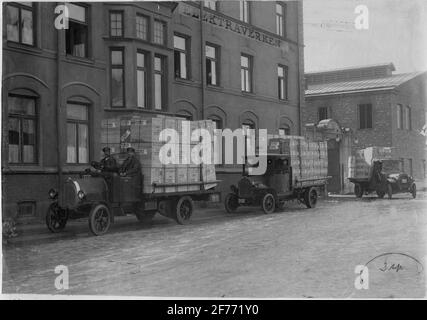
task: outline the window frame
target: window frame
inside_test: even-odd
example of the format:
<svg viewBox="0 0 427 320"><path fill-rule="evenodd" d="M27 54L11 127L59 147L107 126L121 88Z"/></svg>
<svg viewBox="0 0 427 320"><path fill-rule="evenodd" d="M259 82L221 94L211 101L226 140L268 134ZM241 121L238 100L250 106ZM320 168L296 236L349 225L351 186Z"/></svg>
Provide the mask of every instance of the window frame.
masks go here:
<svg viewBox="0 0 427 320"><path fill-rule="evenodd" d="M404 117L405 123L404 125L404 129L409 131L412 130L412 111L410 106L408 104L407 106L405 106Z"/></svg>
<svg viewBox="0 0 427 320"><path fill-rule="evenodd" d="M240 1L239 2L239 20L245 23L251 24L251 2L246 0L242 0ZM245 8L245 3L246 5L246 11Z"/></svg>
<svg viewBox="0 0 427 320"><path fill-rule="evenodd" d="M240 58L240 63L242 58L243 57L249 58L248 59L248 67L243 67L241 62L240 64L241 86L241 91L244 93L253 93L253 67L253 57L250 55L243 53L241 53ZM247 74L248 78L249 88L246 88L246 81L244 81L245 87L244 89L242 86L242 70L247 70Z"/></svg>
<svg viewBox="0 0 427 320"><path fill-rule="evenodd" d="M178 37L184 39L185 45L185 50L180 49L175 47L175 43L173 46L174 56L174 77L175 79L184 80L190 80L191 78L191 37L180 33L174 33L173 37L174 43L175 41L175 37ZM185 57L186 77L181 77L181 75L177 76L176 71L176 70L175 52L184 53ZM181 56L180 54L180 58L181 60Z"/></svg>
<svg viewBox="0 0 427 320"><path fill-rule="evenodd" d="M279 100L283 101L287 101L288 99L288 74L289 70L288 66L282 64L278 64L278 69L281 68L283 69L283 75L282 77L277 74L278 78L278 96ZM283 80L284 87L284 91L283 98L281 97L281 93L280 80Z"/></svg>
<svg viewBox="0 0 427 320"><path fill-rule="evenodd" d="M136 13L135 24L135 34L136 38L142 41L150 41L150 18L146 15L140 13ZM145 33L146 35L145 39L140 37L138 37L138 18L142 18L145 19L146 23L146 29Z"/></svg>
<svg viewBox="0 0 427 320"><path fill-rule="evenodd" d="M291 134L291 127L288 125L286 124L284 124L280 126L278 130L279 135L281 135L280 132L280 130L283 130L284 131L284 135L286 136L290 136ZM286 133L287 132L289 133Z"/></svg>
<svg viewBox="0 0 427 320"><path fill-rule="evenodd" d="M7 94L7 98L14 97L34 100L34 106L35 110L34 115L25 115L9 112L10 108L8 103L8 111L7 115L8 119L11 118L18 119L19 123L19 151L18 155L19 161L17 162L9 162L9 138L8 141L8 163L11 165L27 166L28 165L37 165L39 162L39 122L38 124L39 115L38 111L39 107L39 101L38 97L12 93ZM33 158L34 156L34 162L24 162L23 159L24 150L23 149L24 144L22 142L23 129L22 124L22 119L31 120L34 122L34 136L35 142Z"/></svg>
<svg viewBox="0 0 427 320"><path fill-rule="evenodd" d="M329 108L327 107L318 107L318 112L317 117L319 122L326 119L329 119ZM326 118L322 118L321 120L320 114L321 116L321 111L326 111Z"/></svg>
<svg viewBox="0 0 427 320"><path fill-rule="evenodd" d="M206 78L206 83L208 86L219 87L221 82L220 79L220 58L221 60L220 51L220 46L214 44L209 42L205 42L205 52L206 54L206 47L208 46L214 48L215 52L215 59L209 57L205 54L205 58ZM207 68L207 64L208 60L210 61L214 61L215 63L216 83L216 84L209 83L208 78Z"/></svg>
<svg viewBox="0 0 427 320"><path fill-rule="evenodd" d="M7 20L5 19L6 38L7 42L30 47L37 47L37 5L39 5L35 2L31 2L33 6L28 6L21 3L23 2L7 2L4 9L7 10L7 6L14 7L18 9L18 41L8 39L7 28ZM31 11L32 15L32 30L33 44L22 43L22 26L21 22L22 16L22 10Z"/></svg>
<svg viewBox="0 0 427 320"><path fill-rule="evenodd" d="M163 111L167 110L167 90L166 86L167 86L166 78L167 72L166 67L167 69L166 62L166 57L162 55L158 54L154 54L153 59L153 76L154 80L153 85L154 92L153 101L153 109L156 110ZM161 79L161 103L160 108L156 108L156 75L160 75ZM159 58L161 63L161 70L156 70L155 61L156 58Z"/></svg>
<svg viewBox="0 0 427 320"><path fill-rule="evenodd" d="M90 121L91 117L90 112L90 104L71 100L66 102L66 108L68 108L68 104L79 105L86 107L86 112L87 118L86 120L70 119L66 115L66 125L67 135L66 146L68 146L68 124L74 124L76 129L75 131L76 137L75 135L76 147L76 162L69 162L66 158L66 165L85 165L90 163L91 145L91 130ZM87 158L88 156L87 162L79 162L79 133L78 129L80 124L84 124L87 125ZM66 151L66 155L68 159L68 150Z"/></svg>
<svg viewBox="0 0 427 320"><path fill-rule="evenodd" d="M136 63L137 79L136 83L137 87L137 108L140 109L148 109L149 103L149 99L148 99L150 88L148 78L149 80L149 69L150 53L146 51L137 49L139 50L136 51L137 57L138 60L138 54L143 54L144 56L144 67L142 67L138 66L138 63ZM138 79L138 71L140 71L144 72L144 102L145 106L141 107L140 105L139 107L138 92L139 88Z"/></svg>
<svg viewBox="0 0 427 320"><path fill-rule="evenodd" d="M358 104L358 119L359 125L358 123L359 130L373 129L373 107L372 103L360 103L362 104ZM366 109L368 105L369 107L370 105L370 128L368 125L369 121L367 116L368 114L367 110L363 111L366 113L365 116L365 120L362 127L362 107Z"/></svg>
<svg viewBox="0 0 427 320"><path fill-rule="evenodd" d="M123 47L110 47L109 53L110 75L110 104L111 108L125 108L126 106L126 97L125 92L126 94L125 83L125 48ZM123 86L122 84L123 105L121 106L113 106L112 86L113 80L112 73L113 69L119 69L121 68L123 72L122 74L122 78ZM122 63L121 65L115 64L113 66L112 59L112 52L115 51L121 51L122 53Z"/></svg>
<svg viewBox="0 0 427 320"><path fill-rule="evenodd" d="M167 24L165 21L158 19L154 19L153 28L153 43L157 45L164 46L166 45L167 31ZM160 43L156 41L156 25L157 23L161 24L163 27L162 38L162 42Z"/></svg>
<svg viewBox="0 0 427 320"><path fill-rule="evenodd" d="M203 7L206 8L210 9L211 10L217 11L218 9L218 1L214 0L210 0L208 1L204 0L203 3ZM214 8L211 8L210 4L211 4L214 3Z"/></svg>
<svg viewBox="0 0 427 320"><path fill-rule="evenodd" d="M275 9L275 13L276 35L277 35L281 37L286 37L286 5L283 3L276 2ZM277 11L277 6L281 6L281 12L280 15Z"/></svg>
<svg viewBox="0 0 427 320"><path fill-rule="evenodd" d="M83 59L89 59L90 57L90 35L91 31L90 24L90 8L87 4L79 2L73 2L69 4L71 4L84 8L85 12L85 22L80 21L69 18L68 24L68 28L65 33L65 45L66 55L69 56L78 58ZM67 50L68 43L67 38L67 33L70 29L70 22L76 23L79 24L86 26L87 30L86 35L86 40L85 53L84 57L75 55L72 53L68 53Z"/></svg>
<svg viewBox="0 0 427 320"><path fill-rule="evenodd" d="M122 10L110 10L109 13L109 33L110 37L115 38L123 38L124 36L125 30L124 15L124 11ZM112 16L113 14L117 14L121 16L121 34L119 35L113 35L112 32L113 31L112 24Z"/></svg>
<svg viewBox="0 0 427 320"><path fill-rule="evenodd" d="M397 124L397 129L403 129L403 105L401 104L397 104L396 108L397 114L397 121L396 126Z"/></svg>

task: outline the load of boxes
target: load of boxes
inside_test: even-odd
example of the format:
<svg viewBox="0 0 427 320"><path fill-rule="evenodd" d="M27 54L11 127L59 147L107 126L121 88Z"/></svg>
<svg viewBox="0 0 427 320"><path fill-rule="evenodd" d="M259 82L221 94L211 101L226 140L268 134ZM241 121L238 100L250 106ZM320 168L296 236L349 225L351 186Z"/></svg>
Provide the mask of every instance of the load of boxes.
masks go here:
<svg viewBox="0 0 427 320"><path fill-rule="evenodd" d="M272 146L274 144L279 147L277 152L290 156L290 165L292 168L293 181L298 180L323 178L327 176L328 172L328 163L327 142L323 141L319 142L311 141L306 140L304 137L298 136L268 135L269 142L268 147L268 153L274 153Z"/></svg>
<svg viewBox="0 0 427 320"><path fill-rule="evenodd" d="M210 189L216 186L216 175L212 151L210 164L192 164L190 153L201 141L191 141L189 136L187 140L181 136L183 121L187 121L191 132L196 129L206 129L212 137L215 127L214 121L209 120L189 121L182 118L161 116L149 118L138 116L124 117L101 120L101 147L110 146L112 154L124 153L128 147L133 147L141 164L144 178L143 193L163 193L193 191ZM161 151L166 142L160 140L163 129L174 129L178 134L178 141L167 140L168 145L177 147L172 149L179 151L174 153L170 152L166 155L174 159L172 164L164 164L160 158ZM213 151L213 137L210 144ZM154 186L159 184L164 186Z"/></svg>
<svg viewBox="0 0 427 320"><path fill-rule="evenodd" d="M349 177L352 178L361 178L359 179L369 178L370 172L372 165L373 161L377 160L386 159L391 159L392 151L390 147L382 147L374 146L362 149L356 150L355 155L350 157L349 172Z"/></svg>

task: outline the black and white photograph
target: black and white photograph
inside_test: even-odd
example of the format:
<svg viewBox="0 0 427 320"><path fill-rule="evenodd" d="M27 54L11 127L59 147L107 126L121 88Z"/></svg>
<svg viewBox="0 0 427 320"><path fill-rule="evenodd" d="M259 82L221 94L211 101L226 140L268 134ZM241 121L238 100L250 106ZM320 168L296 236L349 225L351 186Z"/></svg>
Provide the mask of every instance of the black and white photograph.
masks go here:
<svg viewBox="0 0 427 320"><path fill-rule="evenodd" d="M1 207L2 229L0 300L79 299L182 299L159 311L164 317L259 316L263 306L250 299L309 300L426 299L427 283L427 0L376 0L210 1L173 1L1 2ZM211 301L209 309L195 306L190 302L196 298ZM231 304L228 299L247 300Z"/></svg>

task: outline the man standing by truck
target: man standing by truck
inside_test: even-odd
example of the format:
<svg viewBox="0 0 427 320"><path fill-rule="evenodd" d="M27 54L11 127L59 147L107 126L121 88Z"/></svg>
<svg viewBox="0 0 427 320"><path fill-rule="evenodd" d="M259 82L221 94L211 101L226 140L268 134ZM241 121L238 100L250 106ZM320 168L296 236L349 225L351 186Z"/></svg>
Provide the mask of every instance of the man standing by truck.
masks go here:
<svg viewBox="0 0 427 320"><path fill-rule="evenodd" d="M121 176L133 176L140 175L141 173L141 165L135 153L135 149L131 147L127 148L128 157L126 159L123 163L119 171Z"/></svg>

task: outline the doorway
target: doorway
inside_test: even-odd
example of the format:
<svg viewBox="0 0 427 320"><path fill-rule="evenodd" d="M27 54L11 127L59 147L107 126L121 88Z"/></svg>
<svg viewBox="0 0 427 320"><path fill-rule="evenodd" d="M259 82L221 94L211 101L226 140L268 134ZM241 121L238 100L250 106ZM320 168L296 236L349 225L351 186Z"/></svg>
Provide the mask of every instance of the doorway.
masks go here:
<svg viewBox="0 0 427 320"><path fill-rule="evenodd" d="M328 139L328 176L332 177L328 183L328 192L335 193L340 193L342 188L341 183L341 176L340 153L340 144L334 139Z"/></svg>

